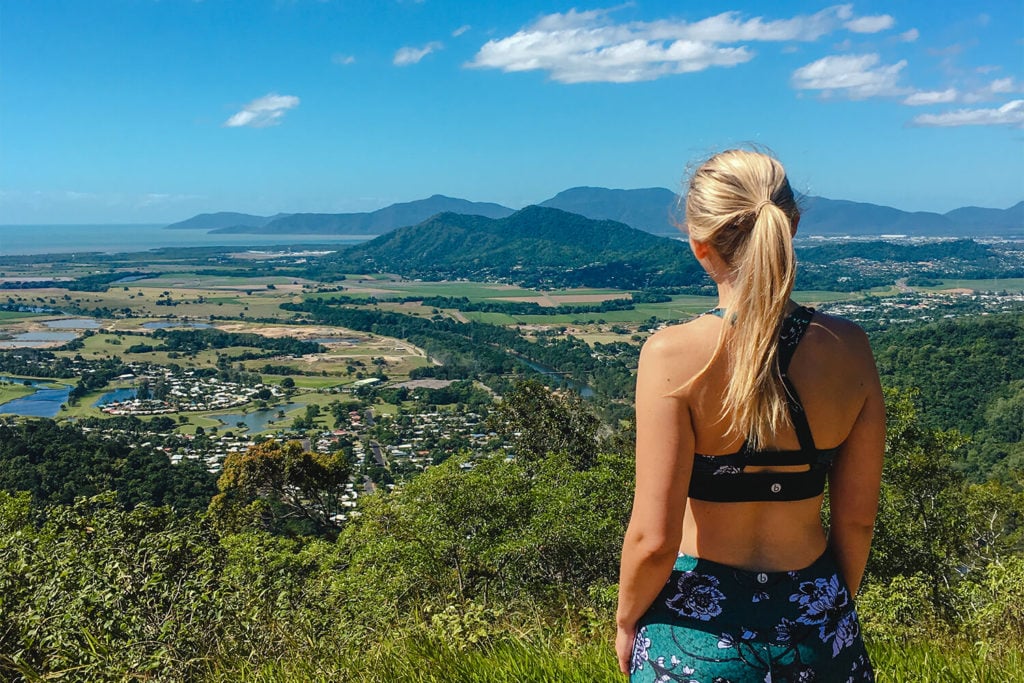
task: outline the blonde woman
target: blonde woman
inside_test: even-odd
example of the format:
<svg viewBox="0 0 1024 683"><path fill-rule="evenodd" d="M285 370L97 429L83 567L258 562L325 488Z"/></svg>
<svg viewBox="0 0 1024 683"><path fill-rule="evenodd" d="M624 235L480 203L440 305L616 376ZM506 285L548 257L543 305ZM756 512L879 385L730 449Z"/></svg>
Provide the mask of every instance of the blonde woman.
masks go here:
<svg viewBox="0 0 1024 683"><path fill-rule="evenodd" d="M719 683L874 680L853 603L867 560L878 501L886 417L876 368L865 334L853 323L796 305L790 298L796 273L792 240L800 214L781 163L762 153L733 149L712 157L693 174L687 193L685 226L694 255L717 284L720 307L690 322L661 330L646 342L641 354L636 393L636 491L621 562L616 646L620 667L632 680ZM830 528L822 527L821 510L826 479L830 494Z"/></svg>

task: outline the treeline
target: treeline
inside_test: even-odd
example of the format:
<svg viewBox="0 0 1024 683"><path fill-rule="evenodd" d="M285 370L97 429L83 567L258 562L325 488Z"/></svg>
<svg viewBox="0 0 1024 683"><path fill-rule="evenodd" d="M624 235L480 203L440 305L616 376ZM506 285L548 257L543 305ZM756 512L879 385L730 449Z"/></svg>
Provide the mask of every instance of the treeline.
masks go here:
<svg viewBox="0 0 1024 683"><path fill-rule="evenodd" d="M27 376L64 379L69 378L78 374L74 367L74 361L64 356L59 357L47 350L31 348L19 348L0 352L0 372Z"/></svg>
<svg viewBox="0 0 1024 683"><path fill-rule="evenodd" d="M183 511L199 511L205 509L216 490L214 477L191 460L173 466L167 454L154 448L133 445L127 436L107 436L83 431L81 426L70 424L62 425L50 420L0 421L0 490L29 492L34 507L41 510L53 505L71 505L78 496L94 496L107 491L113 491L120 506L130 509L140 504L155 506L168 505Z"/></svg>
<svg viewBox="0 0 1024 683"><path fill-rule="evenodd" d="M163 342L160 349L166 351L172 351L184 354L191 354L210 349L222 349L232 347L250 347L264 350L279 354L298 356L322 352L326 349L319 343L304 341L291 337L274 338L252 333L231 333L213 329L178 330L174 329L158 329L153 332L152 337Z"/></svg>
<svg viewBox="0 0 1024 683"><path fill-rule="evenodd" d="M347 297L338 301L350 305L375 305L381 303L418 303L427 307L442 309L453 309L463 312L489 312L513 315L556 315L598 313L613 311L634 310L637 303L662 303L672 301L671 295L654 292L632 292L631 297L608 299L595 304L565 304L554 306L542 306L536 302L508 301L471 301L468 297L436 296L429 297L415 296L378 298L374 297Z"/></svg>
<svg viewBox="0 0 1024 683"><path fill-rule="evenodd" d="M82 276L69 280L31 280L27 281L9 280L0 280L0 289L26 289L49 288L60 288L70 291L95 292L104 292L108 290L110 285L129 278L133 281L148 278L158 277L161 273L153 272L118 272L99 273Z"/></svg>

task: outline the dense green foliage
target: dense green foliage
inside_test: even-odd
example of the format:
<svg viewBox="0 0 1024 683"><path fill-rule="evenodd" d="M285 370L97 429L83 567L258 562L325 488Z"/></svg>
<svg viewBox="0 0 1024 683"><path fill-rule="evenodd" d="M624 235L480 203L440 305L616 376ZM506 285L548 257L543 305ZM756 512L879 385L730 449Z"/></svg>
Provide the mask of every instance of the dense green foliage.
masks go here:
<svg viewBox="0 0 1024 683"><path fill-rule="evenodd" d="M166 454L152 447L136 444L130 432L118 438L87 432L74 425L60 425L50 420L27 420L15 423L0 422L0 490L11 492L26 491L31 494L33 505L39 508L56 504L71 504L76 497L96 495L108 491L116 492L118 502L128 508L140 504L172 506L179 510L203 510L216 490L213 477L198 465L187 461L178 466L172 465Z"/></svg>
<svg viewBox="0 0 1024 683"><path fill-rule="evenodd" d="M314 534L331 538L342 526L338 516L344 511L342 501L351 472L351 466L344 453L321 454L303 450L299 442L293 441L283 444L273 441L266 441L242 452L228 454L217 485L220 492L211 500L210 509L214 521L225 529L253 526L281 534Z"/></svg>
<svg viewBox="0 0 1024 683"><path fill-rule="evenodd" d="M291 337L270 337L253 333L233 333L212 329L194 329L190 330L158 329L153 332L152 339L163 341L162 350L184 353L194 353L207 349L222 349L230 347L251 347L278 354L300 355L322 352L325 348L317 343L304 341Z"/></svg>
<svg viewBox="0 0 1024 683"><path fill-rule="evenodd" d="M70 378L78 374L74 366L74 362L66 357L57 357L53 352L41 349L28 348L0 351L0 372L33 377Z"/></svg>
<svg viewBox="0 0 1024 683"><path fill-rule="evenodd" d="M1008 481L1016 480L1024 465L1024 314L1003 314L989 317L974 317L903 328L895 327L872 334L872 343L883 382L887 386L918 389L922 423L934 428L956 429L972 437L972 443L963 450L962 465L977 482L994 475Z"/></svg>
<svg viewBox="0 0 1024 683"><path fill-rule="evenodd" d="M258 516L238 515L230 526L218 512L204 518L140 504L129 511L110 493L68 505L33 503L31 497L0 493L0 676L30 680L61 674L72 680L143 678L151 680L369 680L384 672L394 680L567 680L616 680L609 642L619 548L630 506L632 458L607 441L597 458L572 453L573 440L602 444L586 405L532 385L517 389L502 420L511 428L526 424L531 416L556 453L535 442L520 445L523 457L511 459L502 454L452 457L393 491L364 497L358 511L333 542L312 535L288 539ZM1024 502L1020 494L995 484L971 485L951 466L960 438L922 426L910 394L890 394L886 466L877 541L860 600L860 612L883 680L1006 680L1021 676L1019 649L1024 640L1024 565L1020 533ZM269 443L250 452L222 482L222 488L269 500L311 472L294 451Z"/></svg>

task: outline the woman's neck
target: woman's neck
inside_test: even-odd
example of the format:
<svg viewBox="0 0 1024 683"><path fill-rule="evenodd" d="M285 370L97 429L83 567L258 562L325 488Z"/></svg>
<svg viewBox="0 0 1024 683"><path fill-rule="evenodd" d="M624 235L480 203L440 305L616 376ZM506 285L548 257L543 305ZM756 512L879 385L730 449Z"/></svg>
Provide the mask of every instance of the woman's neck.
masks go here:
<svg viewBox="0 0 1024 683"><path fill-rule="evenodd" d="M736 299L736 291L731 280L716 283L718 292L718 301L716 309L727 310L732 306ZM791 299L787 303L785 314L791 313L798 305Z"/></svg>

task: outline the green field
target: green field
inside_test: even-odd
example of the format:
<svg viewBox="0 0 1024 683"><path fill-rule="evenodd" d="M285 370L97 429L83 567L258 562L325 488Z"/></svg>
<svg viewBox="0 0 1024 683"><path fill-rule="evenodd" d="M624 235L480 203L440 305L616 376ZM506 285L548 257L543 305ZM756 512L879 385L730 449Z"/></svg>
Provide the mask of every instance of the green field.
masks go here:
<svg viewBox="0 0 1024 683"><path fill-rule="evenodd" d="M4 321L21 320L48 316L46 314L27 312L10 311L0 310L0 321Z"/></svg>
<svg viewBox="0 0 1024 683"><path fill-rule="evenodd" d="M1001 279L971 280L967 279L955 280L941 280L941 285L928 287L914 287L923 291L939 291L949 289L971 289L977 291L991 291L1024 292L1024 278L1009 278Z"/></svg>
<svg viewBox="0 0 1024 683"><path fill-rule="evenodd" d="M0 386L0 404L22 397L29 394L34 393L35 389L31 387L15 384L2 383Z"/></svg>

